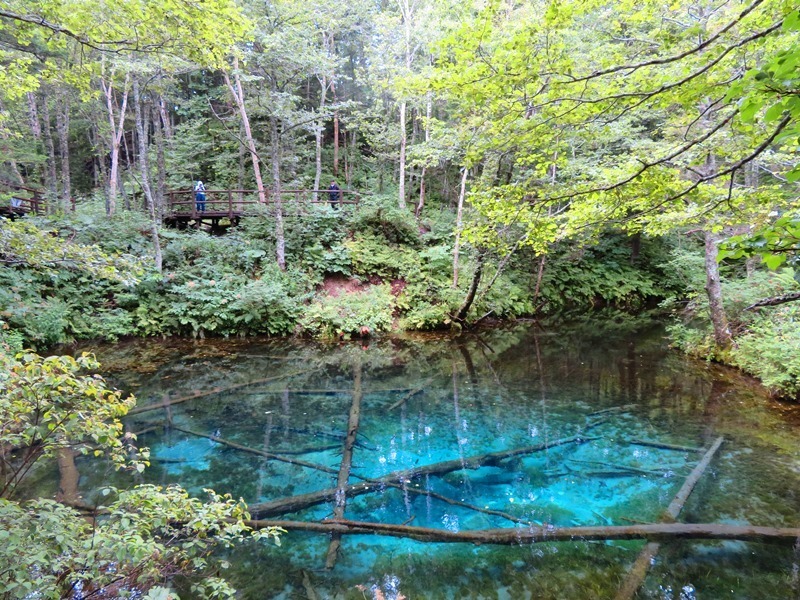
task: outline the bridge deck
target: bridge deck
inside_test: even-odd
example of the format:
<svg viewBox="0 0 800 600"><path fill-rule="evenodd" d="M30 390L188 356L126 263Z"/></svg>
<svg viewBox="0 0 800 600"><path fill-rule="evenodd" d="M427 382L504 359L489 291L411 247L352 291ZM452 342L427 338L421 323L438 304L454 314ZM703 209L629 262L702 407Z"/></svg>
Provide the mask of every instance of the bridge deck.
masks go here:
<svg viewBox="0 0 800 600"><path fill-rule="evenodd" d="M231 190L205 190L206 199L203 203L197 200L196 192L192 190L174 190L168 192L164 220L166 225L182 228L208 226L214 229L222 229L237 224L242 216L265 211L273 215L277 205L273 192L265 190L266 203L260 202L258 190L229 189ZM284 217L300 216L308 213L310 207L329 205L336 209L346 209L359 205L360 193L349 190L339 190L339 199L335 202L331 202L328 190L287 189L281 191L281 201L282 213Z"/></svg>

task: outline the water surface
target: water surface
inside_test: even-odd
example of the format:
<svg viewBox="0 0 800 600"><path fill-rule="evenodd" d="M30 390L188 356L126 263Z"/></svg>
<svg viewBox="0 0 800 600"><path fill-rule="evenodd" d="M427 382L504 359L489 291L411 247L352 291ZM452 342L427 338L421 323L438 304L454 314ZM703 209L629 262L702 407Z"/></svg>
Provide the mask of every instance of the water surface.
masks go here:
<svg viewBox="0 0 800 600"><path fill-rule="evenodd" d="M354 398L360 407L350 483L450 460L466 461L493 452L538 446L581 435L578 441L511 457L490 466L411 478L347 500L344 513L347 519L438 528L454 531L547 524L558 526L625 524L657 521L703 452L664 449L633 443L642 440L702 449L723 435L725 442L679 517L686 522L800 526L800 408L771 401L748 379L705 363L691 361L667 348L661 329L628 320L596 319L584 323L544 328L531 322L472 334L412 336L335 344L287 340L196 340L139 341L95 348L111 382L137 395L140 406L162 406L127 418L126 427L152 448L153 465L141 480L160 484L179 483L199 495L208 487L243 498L252 505L335 487ZM367 535L344 537L334 568L325 570L329 536L296 532L284 535L282 547L249 543L232 555L229 575L246 598L433 598L612 599L643 542L561 542L509 547L430 543ZM663 545L638 598L800 598L800 549L738 542L671 542ZM92 462L80 462L81 490L87 498L104 483L132 484ZM332 503L325 502L274 518L318 521L333 515ZM210 436L244 447L312 463L320 469L270 459L204 436Z"/></svg>

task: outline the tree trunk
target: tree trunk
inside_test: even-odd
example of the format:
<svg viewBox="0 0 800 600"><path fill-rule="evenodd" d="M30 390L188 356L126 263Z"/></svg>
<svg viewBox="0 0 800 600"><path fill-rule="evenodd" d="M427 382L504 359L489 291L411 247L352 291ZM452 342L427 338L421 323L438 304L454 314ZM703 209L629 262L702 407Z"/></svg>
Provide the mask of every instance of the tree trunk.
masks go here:
<svg viewBox="0 0 800 600"><path fill-rule="evenodd" d="M464 301L454 317L458 321L464 321L473 303L482 275L485 261L483 253L479 253L477 260L477 263L469 289Z"/></svg>
<svg viewBox="0 0 800 600"><path fill-rule="evenodd" d="M153 135L156 148L156 187L154 196L155 206L155 213L160 220L163 214L164 200L166 196L166 169L165 146L165 130L163 117L158 105L154 103L152 107Z"/></svg>
<svg viewBox="0 0 800 600"><path fill-rule="evenodd" d="M255 143L245 105L243 89L238 71L238 59L234 58L233 69L234 83L232 83L227 72L222 72L225 82L237 105L245 134L245 140L251 156L253 167L254 175L259 196L259 200L262 204L266 204L266 195L261 174L259 157L257 153Z"/></svg>
<svg viewBox="0 0 800 600"><path fill-rule="evenodd" d="M398 200L400 209L405 210L406 208L405 190L406 152L407 137L406 128L406 101L402 100L400 107L400 144L399 167L399 185Z"/></svg>
<svg viewBox="0 0 800 600"><path fill-rule="evenodd" d="M732 336L723 303L718 263L717 258L718 249L717 245L718 239L716 235L710 231L704 231L705 249L706 290L709 302L709 310L712 323L715 343L718 349L723 350L729 348L732 343Z"/></svg>
<svg viewBox="0 0 800 600"><path fill-rule="evenodd" d="M377 479L365 479L363 482L347 486L344 490L345 494L350 497L366 494L383 488L389 483L401 482L428 475L440 476L455 471L467 469L477 469L485 465L496 466L506 459L517 456L529 455L563 445L582 444L595 439L584 435L577 435L541 444L488 453L450 460L390 473ZM304 494L250 505L249 509L252 515L259 517L286 514L331 501L342 491L337 488L330 488Z"/></svg>
<svg viewBox="0 0 800 600"><path fill-rule="evenodd" d="M58 198L58 180L56 170L56 162L55 151L51 128L51 120L47 98L47 94L44 94L42 100L42 109L41 113L42 119L42 131L46 154L46 173L45 182L49 193L48 212L51 212L54 207L54 203Z"/></svg>
<svg viewBox="0 0 800 600"><path fill-rule="evenodd" d="M151 189L147 155L147 139L144 124L142 105L138 80L134 77L133 88L136 128L138 144L138 160L142 187L151 223L151 236L154 248L154 259L156 270L160 273L162 269L162 255L159 237L159 221L155 209L155 205Z"/></svg>
<svg viewBox="0 0 800 600"><path fill-rule="evenodd" d="M513 546L540 543L565 542L573 543L612 540L672 540L703 539L736 540L793 546L800 535L800 528L779 528L747 525L666 523L617 526L598 526L554 527L550 525L520 528L512 527L464 531L456 531L423 527L343 520L338 521L330 520L319 522L272 520L250 520L245 523L255 529L278 527L291 531L307 531L326 534L337 533L341 535L371 534L412 539L423 542L488 544Z"/></svg>
<svg viewBox="0 0 800 600"><path fill-rule="evenodd" d="M100 80L106 101L107 114L110 128L110 144L111 162L108 185L108 194L106 208L108 216L115 214L118 189L120 178L119 166L121 142L123 136L128 96L129 75L126 75L119 112L115 118L113 80Z"/></svg>
<svg viewBox="0 0 800 600"><path fill-rule="evenodd" d="M360 411L362 396L362 369L359 362L355 367L353 395L348 421L346 436L342 453L342 458L337 479L337 492L334 502L334 508L333 513L334 519L343 519L346 506L346 490L350 478L353 452L357 437L360 418ZM341 536L335 533L331 537L326 559L326 569L333 568L340 548Z"/></svg>
<svg viewBox="0 0 800 600"><path fill-rule="evenodd" d="M36 96L34 92L28 92L26 96L28 107L28 121L32 136L36 143L37 151L43 152L42 130L39 115ZM38 170L40 174L40 182L43 187L47 187L45 169Z"/></svg>
<svg viewBox="0 0 800 600"><path fill-rule="evenodd" d="M425 177L427 169L427 166L423 166L420 178L420 191L419 200L415 212L415 216L418 220L425 203ZM430 141L430 125L432 110L432 102L430 92L427 96L426 109L425 134L425 141L427 145Z"/></svg>
<svg viewBox="0 0 800 600"><path fill-rule="evenodd" d="M17 183L22 186L25 186L25 181L18 168L16 161L12 157L5 160L9 167ZM8 142L10 135L6 128L0 126L0 139ZM5 108L1 101L0 104L0 113L6 113ZM4 148L0 147L0 148L4 152L8 151Z"/></svg>
<svg viewBox="0 0 800 600"><path fill-rule="evenodd" d="M318 192L320 186L322 171L322 146L324 122L323 118L326 102L328 85L328 81L326 76L317 77L321 87L319 107L319 117L315 124L315 174L313 192L313 201L317 203L319 196Z"/></svg>
<svg viewBox="0 0 800 600"><path fill-rule="evenodd" d="M338 111L334 111L333 117L334 135L333 143L334 141L333 166L333 175L338 177L339 171L339 118ZM336 103L337 99L335 86L333 80L331 82L331 89L334 103Z"/></svg>
<svg viewBox="0 0 800 600"><path fill-rule="evenodd" d="M286 270L285 259L285 242L281 190L281 171L280 167L281 159L281 143L278 127L277 117L270 118L271 130L272 156L273 192L273 200L275 216L276 257L279 268L282 270Z"/></svg>
<svg viewBox="0 0 800 600"><path fill-rule="evenodd" d="M453 254L453 279L452 288L455 289L458 287L459 266L460 236L462 224L463 207L465 196L465 190L468 173L468 169L464 168L463 170L459 197L458 201L457 214L454 249Z"/></svg>
<svg viewBox="0 0 800 600"><path fill-rule="evenodd" d="M59 141L59 150L61 166L60 191L61 189L61 207L64 212L68 212L71 208L71 187L69 141L70 113L70 101L66 88L59 91L59 96L56 103L56 128Z"/></svg>

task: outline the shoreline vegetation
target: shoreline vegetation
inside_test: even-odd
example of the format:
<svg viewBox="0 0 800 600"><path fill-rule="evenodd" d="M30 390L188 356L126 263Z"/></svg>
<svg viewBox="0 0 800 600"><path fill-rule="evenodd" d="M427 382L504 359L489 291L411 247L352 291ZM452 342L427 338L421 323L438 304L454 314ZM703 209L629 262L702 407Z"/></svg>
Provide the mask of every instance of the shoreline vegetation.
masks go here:
<svg viewBox="0 0 800 600"><path fill-rule="evenodd" d="M634 238L611 230L585 246L557 245L544 262L528 249L520 249L503 265L488 261L471 247L462 248L460 285L452 287L452 211L431 208L423 221L395 208L389 198L376 197L344 216L325 206L286 224L288 268L278 269L271 257L274 246L270 215L252 214L222 237L199 231L162 230L163 272L153 270L143 214L123 210L109 219L98 202L82 202L74 213L1 222L0 251L6 265L1 271L0 314L6 336L20 346L42 349L81 340L165 336L303 336L334 340L363 339L389 332L466 329L523 318L568 320L589 312L607 311L608 319L636 319L642 313L666 325L672 344L691 355L735 367L762 380L776 397L796 398L800 387L800 341L794 325L798 309L792 304L747 310L760 299L798 289L793 270L753 270L742 277L737 264L723 270L721 284L734 344L721 350L715 344L709 319L701 243L679 235ZM470 293L473 300L462 318L455 318Z"/></svg>

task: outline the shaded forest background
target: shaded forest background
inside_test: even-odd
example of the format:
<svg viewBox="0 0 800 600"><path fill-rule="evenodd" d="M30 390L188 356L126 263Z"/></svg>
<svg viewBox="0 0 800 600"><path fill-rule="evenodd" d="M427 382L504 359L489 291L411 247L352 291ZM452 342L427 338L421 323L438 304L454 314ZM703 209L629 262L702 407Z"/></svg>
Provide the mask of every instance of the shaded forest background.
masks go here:
<svg viewBox="0 0 800 600"><path fill-rule="evenodd" d="M283 335L297 333L339 338L391 330L473 326L488 319L510 319L609 308L669 314L673 341L689 352L739 366L758 376L777 393L792 396L800 390L800 328L796 328L798 283L794 270L800 230L797 209L798 72L800 15L791 2L773 0L748 3L460 2L439 1L264 3L213 0L200 8L184 3L125 2L114 8L41 0L0 2L0 130L2 198L9 205L22 186L42 191L48 214L0 224L0 318L15 344L41 348L81 338L116 338L129 335ZM198 179L210 189L245 189L261 205L223 236L163 226L169 190L190 190ZM312 197L322 202L297 215L284 190L324 190L332 179L362 196L358 209L333 210L321 191Z"/></svg>

